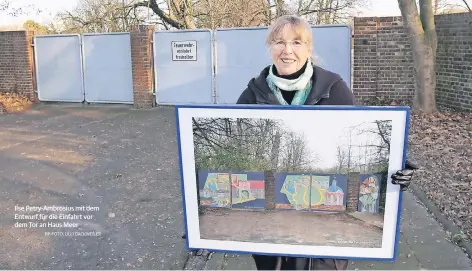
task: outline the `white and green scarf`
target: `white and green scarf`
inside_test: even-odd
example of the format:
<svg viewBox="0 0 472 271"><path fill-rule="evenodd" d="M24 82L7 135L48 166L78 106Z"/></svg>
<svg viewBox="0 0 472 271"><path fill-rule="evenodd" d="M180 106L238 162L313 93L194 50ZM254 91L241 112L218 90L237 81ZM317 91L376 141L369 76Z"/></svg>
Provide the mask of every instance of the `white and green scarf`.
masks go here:
<svg viewBox="0 0 472 271"><path fill-rule="evenodd" d="M285 79L274 75L273 70L273 65L269 68L269 73L266 79L269 87L276 96L278 101L283 105L288 105L288 104L283 97L280 90L281 89L285 91L296 91L293 99L290 105L303 105L305 102L311 90L312 86L312 82L313 68L311 63L309 59L304 73L295 79Z"/></svg>

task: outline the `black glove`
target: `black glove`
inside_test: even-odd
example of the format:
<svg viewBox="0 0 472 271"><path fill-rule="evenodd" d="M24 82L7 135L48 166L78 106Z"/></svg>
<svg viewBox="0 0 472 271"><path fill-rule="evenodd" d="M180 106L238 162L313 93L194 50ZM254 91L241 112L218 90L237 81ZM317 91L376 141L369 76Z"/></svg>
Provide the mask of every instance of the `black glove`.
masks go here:
<svg viewBox="0 0 472 271"><path fill-rule="evenodd" d="M406 191L410 184L411 184L411 180L413 176L414 170L418 169L418 167L414 164L408 160L406 160L405 167L405 169L397 171L396 173L392 174L391 179L392 177L392 184L397 184L401 186L401 191Z"/></svg>

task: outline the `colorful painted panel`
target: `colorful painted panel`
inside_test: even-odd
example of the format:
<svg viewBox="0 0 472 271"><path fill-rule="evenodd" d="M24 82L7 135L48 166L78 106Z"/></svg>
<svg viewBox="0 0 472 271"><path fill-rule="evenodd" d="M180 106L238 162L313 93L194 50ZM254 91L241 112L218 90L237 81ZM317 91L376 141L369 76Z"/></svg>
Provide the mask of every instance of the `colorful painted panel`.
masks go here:
<svg viewBox="0 0 472 271"><path fill-rule="evenodd" d="M199 174L199 197L200 205L204 206L213 207L231 208L230 187L230 177L229 173L220 173L216 172L200 171Z"/></svg>
<svg viewBox="0 0 472 271"><path fill-rule="evenodd" d="M310 206L310 188L311 180L310 175L304 175L292 174L280 173L276 175L275 191L276 209L288 209L305 210L309 210Z"/></svg>
<svg viewBox="0 0 472 271"><path fill-rule="evenodd" d="M264 174L263 172L249 172L245 173L231 173L232 204L232 208L237 209L245 209L264 208L265 191Z"/></svg>
<svg viewBox="0 0 472 271"><path fill-rule="evenodd" d="M316 175L312 175L311 196L311 210L316 211L345 211L347 204L347 183L348 179L347 175L339 174L318 174Z"/></svg>
<svg viewBox="0 0 472 271"><path fill-rule="evenodd" d="M361 174L360 177L359 201L358 206L358 212L366 212L375 213L379 212L380 200L380 187L382 175L380 174Z"/></svg>

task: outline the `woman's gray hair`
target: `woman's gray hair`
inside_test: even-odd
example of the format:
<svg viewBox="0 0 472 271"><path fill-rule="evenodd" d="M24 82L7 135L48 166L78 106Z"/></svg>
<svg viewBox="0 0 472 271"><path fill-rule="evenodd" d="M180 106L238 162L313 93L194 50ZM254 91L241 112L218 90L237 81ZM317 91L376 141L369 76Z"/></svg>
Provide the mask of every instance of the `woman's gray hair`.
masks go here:
<svg viewBox="0 0 472 271"><path fill-rule="evenodd" d="M312 30L310 24L304 19L298 16L294 15L284 15L279 17L273 22L269 28L268 34L266 38L266 44L269 48L279 35L284 31L286 26L288 26L295 32L298 39L306 43L310 51L311 55L310 59L312 63L315 63L315 58L313 55L313 41Z"/></svg>

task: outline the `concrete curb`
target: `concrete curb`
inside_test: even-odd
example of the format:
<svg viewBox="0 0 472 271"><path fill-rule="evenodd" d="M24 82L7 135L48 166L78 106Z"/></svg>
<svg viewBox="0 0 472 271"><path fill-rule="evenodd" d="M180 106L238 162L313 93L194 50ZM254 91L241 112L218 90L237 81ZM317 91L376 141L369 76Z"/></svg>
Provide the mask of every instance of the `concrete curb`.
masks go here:
<svg viewBox="0 0 472 271"><path fill-rule="evenodd" d="M190 252L190 254L185 265L183 270L205 270L205 269L207 262L211 257L210 252L206 250L203 249L196 252Z"/></svg>
<svg viewBox="0 0 472 271"><path fill-rule="evenodd" d="M409 186L411 191L435 217L439 223L441 223L445 230L451 233L452 242L458 245L463 248L470 258L472 258L472 243L468 240L462 239L463 233L455 224L445 217L434 203L429 200L425 192L424 192L418 187L413 183Z"/></svg>

